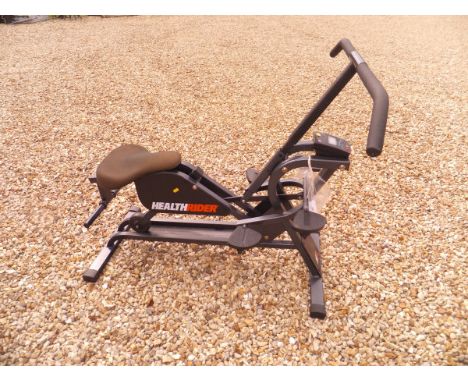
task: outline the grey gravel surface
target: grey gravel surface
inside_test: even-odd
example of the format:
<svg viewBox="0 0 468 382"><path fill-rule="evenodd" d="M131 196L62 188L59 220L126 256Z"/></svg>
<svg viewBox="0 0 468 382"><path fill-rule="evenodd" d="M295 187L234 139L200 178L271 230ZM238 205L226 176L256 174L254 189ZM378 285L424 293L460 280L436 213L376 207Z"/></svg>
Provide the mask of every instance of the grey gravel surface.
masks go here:
<svg viewBox="0 0 468 382"><path fill-rule="evenodd" d="M57 20L32 25L0 26L0 177L0 364L102 364L112 365L163 364L286 364L290 365L401 364L467 364L466 179L467 69L468 21L467 17L146 17L90 18ZM319 321L308 318L308 277L297 252L254 248L240 256L231 248L179 244L125 243L114 256L96 285L85 284L80 277L131 204L138 204L133 186L125 188L88 232L81 226L98 201L98 193L86 180L108 151L124 142L140 144L151 150L177 150L188 160L238 193L247 185L243 171L250 166L261 167L346 64L344 55L332 60L327 53L342 36L350 39L388 90L391 104L384 154L375 160L365 157L364 148L372 101L356 77L319 121L315 130L343 136L354 146L351 171L339 173L332 182L332 199L323 211L329 221L322 234L327 320Z"/></svg>

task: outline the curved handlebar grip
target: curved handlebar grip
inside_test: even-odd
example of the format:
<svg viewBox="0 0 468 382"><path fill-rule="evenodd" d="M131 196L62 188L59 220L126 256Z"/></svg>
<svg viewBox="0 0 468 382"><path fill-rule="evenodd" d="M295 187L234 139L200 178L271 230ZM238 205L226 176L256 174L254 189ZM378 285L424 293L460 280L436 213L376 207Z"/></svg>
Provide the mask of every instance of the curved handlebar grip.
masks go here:
<svg viewBox="0 0 468 382"><path fill-rule="evenodd" d="M374 157L380 155L383 148L385 132L388 114L389 101L387 92L382 85L356 50L348 39L341 39L330 53L331 58L337 56L343 49L355 67L358 74L373 100L373 107L367 142L366 152L370 156Z"/></svg>

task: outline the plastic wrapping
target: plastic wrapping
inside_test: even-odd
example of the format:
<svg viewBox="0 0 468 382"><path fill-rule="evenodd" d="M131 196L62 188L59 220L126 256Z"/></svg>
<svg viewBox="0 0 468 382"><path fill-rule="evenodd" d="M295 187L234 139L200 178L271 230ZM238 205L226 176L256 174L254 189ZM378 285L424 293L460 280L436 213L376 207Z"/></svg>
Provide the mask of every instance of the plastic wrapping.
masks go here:
<svg viewBox="0 0 468 382"><path fill-rule="evenodd" d="M321 178L319 174L314 172L310 166L304 173L304 199L303 208L307 211L319 213L323 208L330 198L331 194L331 191L329 186L324 179Z"/></svg>

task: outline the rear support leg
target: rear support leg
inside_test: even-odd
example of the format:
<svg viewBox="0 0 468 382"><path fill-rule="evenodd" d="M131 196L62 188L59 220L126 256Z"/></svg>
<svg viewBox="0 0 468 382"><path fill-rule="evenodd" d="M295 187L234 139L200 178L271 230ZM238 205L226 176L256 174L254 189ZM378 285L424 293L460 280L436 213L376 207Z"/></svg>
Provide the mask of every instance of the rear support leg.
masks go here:
<svg viewBox="0 0 468 382"><path fill-rule="evenodd" d="M123 239L113 239L114 233L107 243L102 249L89 268L84 272L83 277L84 280L90 282L96 282L105 266L108 262L119 245ZM126 215L123 222L119 227L116 233L121 232L127 231L129 229L129 225L124 223L129 219L136 213L140 212L140 209L138 207L132 206Z"/></svg>

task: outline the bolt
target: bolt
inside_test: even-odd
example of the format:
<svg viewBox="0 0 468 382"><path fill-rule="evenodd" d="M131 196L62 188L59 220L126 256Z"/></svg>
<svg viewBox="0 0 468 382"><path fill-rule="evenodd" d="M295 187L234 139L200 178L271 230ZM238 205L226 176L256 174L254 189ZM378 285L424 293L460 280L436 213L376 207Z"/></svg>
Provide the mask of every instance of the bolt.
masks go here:
<svg viewBox="0 0 468 382"><path fill-rule="evenodd" d="M282 170L283 173L286 173L288 171L287 167L283 167Z"/></svg>
<svg viewBox="0 0 468 382"><path fill-rule="evenodd" d="M346 169L346 166L342 164L342 165L339 166L339 169L343 170Z"/></svg>
<svg viewBox="0 0 468 382"><path fill-rule="evenodd" d="M196 190L197 188L196 184L195 186L194 184L192 187L193 190Z"/></svg>
<svg viewBox="0 0 468 382"><path fill-rule="evenodd" d="M265 235L264 238L264 240L269 240L269 236L267 235Z"/></svg>

